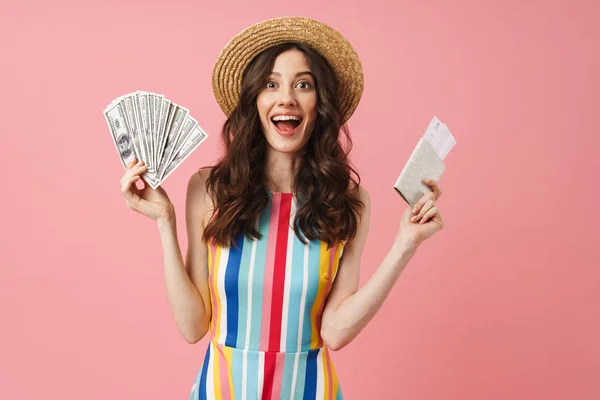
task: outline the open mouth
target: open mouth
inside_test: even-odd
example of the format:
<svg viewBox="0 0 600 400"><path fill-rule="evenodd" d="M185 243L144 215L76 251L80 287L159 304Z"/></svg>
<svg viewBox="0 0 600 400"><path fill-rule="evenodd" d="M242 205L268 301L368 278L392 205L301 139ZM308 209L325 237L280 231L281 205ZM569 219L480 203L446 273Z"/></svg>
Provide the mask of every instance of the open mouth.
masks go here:
<svg viewBox="0 0 600 400"><path fill-rule="evenodd" d="M273 117L275 118L271 118L271 121L279 131L284 132L291 132L297 128L301 123L303 118L299 117L297 118L299 119L288 119L278 120L278 117Z"/></svg>

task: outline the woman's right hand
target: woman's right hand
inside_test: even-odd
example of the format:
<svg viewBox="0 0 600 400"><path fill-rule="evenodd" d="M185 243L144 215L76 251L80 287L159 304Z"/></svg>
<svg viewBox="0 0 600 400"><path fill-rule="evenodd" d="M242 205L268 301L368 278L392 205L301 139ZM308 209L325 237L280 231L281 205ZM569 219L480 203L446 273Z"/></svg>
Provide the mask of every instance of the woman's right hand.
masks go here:
<svg viewBox="0 0 600 400"><path fill-rule="evenodd" d="M159 186L156 190L151 188L145 180L140 176L146 172L147 168L143 161L138 162L135 158L127 165L127 169L121 180L121 190L124 195L126 201L126 205L131 209L149 217L156 221L171 218L174 212L174 208L164 189ZM137 188L136 183L139 179L142 181L144 186L142 189Z"/></svg>

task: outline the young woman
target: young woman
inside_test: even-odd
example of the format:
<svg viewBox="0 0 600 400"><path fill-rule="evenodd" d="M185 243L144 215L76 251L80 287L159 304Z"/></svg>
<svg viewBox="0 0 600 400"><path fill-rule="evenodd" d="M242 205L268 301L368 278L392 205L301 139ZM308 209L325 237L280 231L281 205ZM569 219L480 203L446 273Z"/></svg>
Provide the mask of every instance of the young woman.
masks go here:
<svg viewBox="0 0 600 400"><path fill-rule="evenodd" d="M194 344L210 332L210 340L202 366L199 370L189 399L342 399L342 393L328 349L339 350L355 338L379 309L401 273L421 243L444 226L436 201L442 193L436 182L429 182L432 189L414 208L405 210L393 246L370 280L359 290L360 257L369 231L370 199L347 157L352 143L345 123L357 106L363 89L362 69L357 54L344 37L329 27L308 18L285 18L264 21L241 32L223 49L213 72L213 87L217 100L228 117L221 133L226 152L214 166L202 169L190 178L187 190L186 216L188 247L185 263L177 240L175 211L164 189L137 188L135 183L146 170L145 164L131 162L120 183L129 207L157 221L163 247L167 294L176 324L187 341ZM340 131L345 132L346 148L341 145Z"/></svg>

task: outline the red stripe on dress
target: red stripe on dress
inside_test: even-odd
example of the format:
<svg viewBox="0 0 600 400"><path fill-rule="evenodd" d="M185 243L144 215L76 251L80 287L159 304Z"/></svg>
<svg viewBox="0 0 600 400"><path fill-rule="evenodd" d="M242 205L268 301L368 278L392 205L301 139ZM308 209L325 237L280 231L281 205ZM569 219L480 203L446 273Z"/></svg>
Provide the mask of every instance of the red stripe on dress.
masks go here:
<svg viewBox="0 0 600 400"><path fill-rule="evenodd" d="M283 305L284 297L288 237L292 197L292 194L281 194L281 200L275 251L274 270L272 289L271 315L269 341L269 351L280 352L281 330Z"/></svg>
<svg viewBox="0 0 600 400"><path fill-rule="evenodd" d="M272 395L273 384L275 372L276 362L276 353L270 352L264 352L264 375L262 395L261 400L270 400L273 398Z"/></svg>
<svg viewBox="0 0 600 400"><path fill-rule="evenodd" d="M275 258L275 246L276 242L279 213L281 198L279 195L273 195L271 205L271 212L269 216L269 228L268 232L265 265L263 279L262 317L261 320L260 343L260 350L265 352L269 347L269 337L271 313L272 293L273 278Z"/></svg>
<svg viewBox="0 0 600 400"><path fill-rule="evenodd" d="M276 355L276 363L274 376L273 380L272 399L281 399L281 390L283 378L283 372L285 364L285 359L286 353L278 352Z"/></svg>

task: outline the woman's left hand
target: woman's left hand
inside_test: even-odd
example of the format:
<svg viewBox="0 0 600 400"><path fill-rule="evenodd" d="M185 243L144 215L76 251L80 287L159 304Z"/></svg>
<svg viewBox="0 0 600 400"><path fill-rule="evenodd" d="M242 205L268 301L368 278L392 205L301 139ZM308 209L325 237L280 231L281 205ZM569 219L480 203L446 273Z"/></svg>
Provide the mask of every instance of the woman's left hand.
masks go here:
<svg viewBox="0 0 600 400"><path fill-rule="evenodd" d="M436 202L443 192L436 181L424 181L425 184L434 190L425 194L412 209L409 205L402 216L399 232L396 237L396 243L405 248L415 249L425 240L443 228L444 224L440 210L436 205Z"/></svg>

